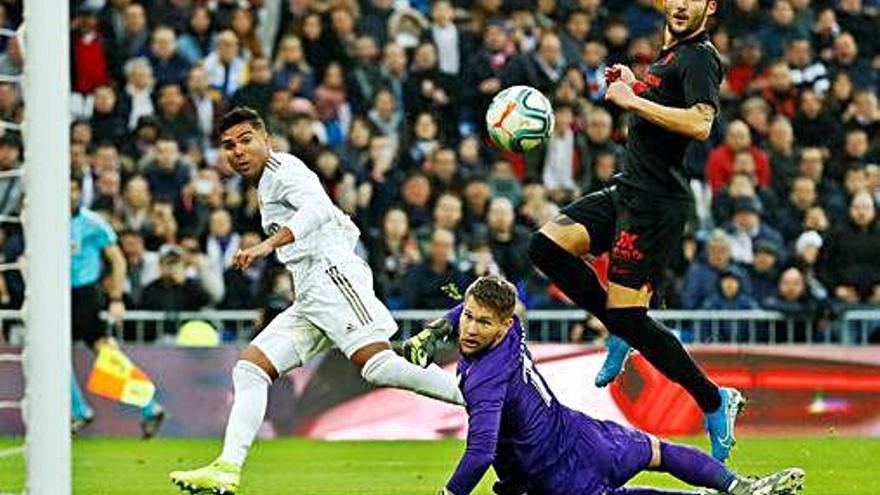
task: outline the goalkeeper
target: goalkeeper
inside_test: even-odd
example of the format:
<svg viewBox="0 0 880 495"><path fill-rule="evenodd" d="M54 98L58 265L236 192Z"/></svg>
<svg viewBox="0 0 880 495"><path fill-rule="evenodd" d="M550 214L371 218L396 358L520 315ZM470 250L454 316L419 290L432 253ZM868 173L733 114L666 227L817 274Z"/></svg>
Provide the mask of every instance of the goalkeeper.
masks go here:
<svg viewBox="0 0 880 495"><path fill-rule="evenodd" d="M695 448L661 441L648 434L607 421L601 421L562 406L557 400L536 368L526 345L520 320L514 313L516 298L514 286L498 276L479 277L466 291L464 301L404 345L406 357L423 365L430 363L436 341L456 334L461 355L457 370L469 417L467 447L452 477L440 491L441 495L469 495L491 465L499 478L493 489L499 495L678 495L695 493L688 491L663 491L651 488L622 488L624 484L640 472L648 470L666 472L687 483L719 493L735 495L793 495L801 492L804 473L799 469L788 469L760 478L741 478L718 461Z"/></svg>

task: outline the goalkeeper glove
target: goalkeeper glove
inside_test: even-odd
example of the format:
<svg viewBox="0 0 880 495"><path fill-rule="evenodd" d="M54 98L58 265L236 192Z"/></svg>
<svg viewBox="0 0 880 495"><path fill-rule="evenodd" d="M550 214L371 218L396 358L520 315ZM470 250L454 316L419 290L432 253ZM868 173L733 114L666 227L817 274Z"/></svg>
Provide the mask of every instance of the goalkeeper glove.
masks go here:
<svg viewBox="0 0 880 495"><path fill-rule="evenodd" d="M453 331L452 324L445 318L442 317L426 324L423 330L416 335L406 340L403 345L403 357L408 361L424 368L428 367L434 360L438 344L446 340Z"/></svg>

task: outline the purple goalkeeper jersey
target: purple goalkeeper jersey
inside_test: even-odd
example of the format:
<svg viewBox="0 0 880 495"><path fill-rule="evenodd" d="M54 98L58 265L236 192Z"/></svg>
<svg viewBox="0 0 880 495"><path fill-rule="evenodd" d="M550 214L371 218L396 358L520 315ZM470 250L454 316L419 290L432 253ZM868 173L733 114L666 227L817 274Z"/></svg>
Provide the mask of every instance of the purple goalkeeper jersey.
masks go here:
<svg viewBox="0 0 880 495"><path fill-rule="evenodd" d="M534 366L519 318L514 315L514 322L506 336L498 345L475 356L462 356L457 367L459 386L463 393L469 418L466 450L446 487L456 495L469 495L491 464L499 480L493 489L501 494L556 495L574 493L585 495L604 492L606 488L618 486L645 467L650 456L650 448L646 435L612 422L599 421L561 405ZM457 333L463 304L446 313Z"/></svg>

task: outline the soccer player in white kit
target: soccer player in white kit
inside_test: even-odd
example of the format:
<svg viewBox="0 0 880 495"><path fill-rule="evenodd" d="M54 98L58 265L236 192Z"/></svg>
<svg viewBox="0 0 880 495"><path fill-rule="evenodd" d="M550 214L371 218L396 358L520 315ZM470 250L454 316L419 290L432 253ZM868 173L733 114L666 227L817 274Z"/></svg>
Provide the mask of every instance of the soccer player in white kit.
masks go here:
<svg viewBox="0 0 880 495"><path fill-rule="evenodd" d="M426 369L408 362L391 350L389 339L397 330L397 324L373 291L372 275L367 264L353 252L360 232L350 218L333 205L315 173L294 155L272 152L264 123L256 111L239 106L226 114L220 126L221 148L229 165L246 180L257 185L263 229L270 237L254 247L236 252L233 263L236 268L246 269L255 261L274 252L291 273L296 291L296 301L268 325L241 354L232 371L234 398L220 457L205 468L170 473L171 480L182 489L194 493L235 494L238 488L242 463L265 416L268 388L275 378L335 345L359 368L364 379L371 384L405 389L454 404L463 404L463 398L453 375L434 365Z"/></svg>

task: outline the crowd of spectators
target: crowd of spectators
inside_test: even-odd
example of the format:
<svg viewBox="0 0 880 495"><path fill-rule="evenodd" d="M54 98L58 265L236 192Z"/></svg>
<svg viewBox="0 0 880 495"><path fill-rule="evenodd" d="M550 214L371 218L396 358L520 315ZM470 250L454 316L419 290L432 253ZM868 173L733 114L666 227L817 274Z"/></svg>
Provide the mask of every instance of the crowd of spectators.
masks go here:
<svg viewBox="0 0 880 495"><path fill-rule="evenodd" d="M125 300L129 308L168 310L263 308L277 313L296 293L273 260L263 260L243 273L231 269L231 254L262 239L256 189L234 175L217 150L216 123L224 111L236 105L250 105L265 117L275 150L296 154L318 174L335 204L352 216L362 231L361 253L373 268L376 290L391 308L447 308L449 283L461 290L478 274L502 273L516 283L528 308L565 308L568 300L529 265L526 253L529 234L575 197L606 187L625 163L626 117L603 101L605 67L623 62L642 75L660 49L663 17L652 0L80 0L71 3L71 174L82 183L83 205L104 215L116 230L129 265ZM657 286L666 306L689 309L769 308L822 320L847 307L880 304L880 235L875 209L880 196L880 0L724 0L710 35L725 65L721 114L708 141L692 145L685 158L696 202L688 232ZM516 83L536 87L553 100L557 126L546 147L524 156L500 152L486 138L482 117L494 93ZM24 99L17 84L0 81L0 119L20 124ZM0 138L0 172L19 168L24 158L20 137L8 128ZM23 55L20 36L0 40L0 74L20 75ZM0 215L18 214L23 200L20 178L0 178ZM20 275L6 271L0 278L0 306L17 307L24 291ZM6 222L0 232L3 260L14 261L23 251L18 225ZM0 27L21 30L22 0L0 0Z"/></svg>

